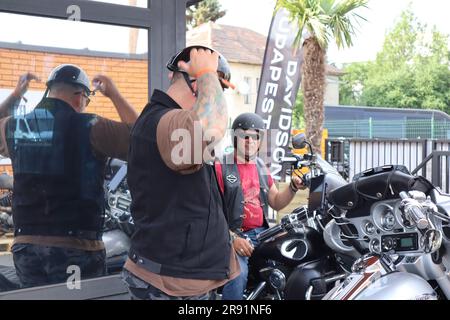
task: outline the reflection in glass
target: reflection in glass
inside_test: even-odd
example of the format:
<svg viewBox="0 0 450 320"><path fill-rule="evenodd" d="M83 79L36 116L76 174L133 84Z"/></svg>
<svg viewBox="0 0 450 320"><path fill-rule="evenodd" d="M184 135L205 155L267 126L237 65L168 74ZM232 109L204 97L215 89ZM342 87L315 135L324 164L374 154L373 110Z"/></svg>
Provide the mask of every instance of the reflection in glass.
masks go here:
<svg viewBox="0 0 450 320"><path fill-rule="evenodd" d="M0 30L14 30L14 32L0 32L0 42L6 42L49 47L54 48L74 49L81 50L88 54L96 51L112 53L135 54L143 54L147 52L148 48L148 43L147 30L77 21L44 18L40 17L25 16L0 12ZM33 26L33 32L30 32L30 26ZM132 47L130 44L130 38L132 41ZM132 50L135 45L136 49Z"/></svg>
<svg viewBox="0 0 450 320"><path fill-rule="evenodd" d="M112 78L121 94L140 112L148 101L148 93L147 30L142 30L80 22L68 21L0 13L0 29L15 31L0 33L0 104L12 93L20 76L27 72L32 72L40 78L40 82L32 81L21 102L9 111L12 118L7 136L13 150L26 150L25 155L17 159L17 165L23 175L30 177L44 170L57 179L65 169L66 163L55 155L54 145L59 145L58 124L54 114L47 109L38 107L45 93L47 79L51 70L62 63L75 64L85 70L91 80L97 74L104 74ZM133 228L129 208L129 194L125 177L116 182L116 189L107 191L108 198L102 195L102 200L115 198L116 202L102 203L107 208L102 239L105 243L108 272L119 272L126 256L126 251ZM0 164L0 228L10 231L14 222L11 218L11 193L12 183L7 187L2 181L11 180L4 172L12 173L12 166ZM18 280L11 255L0 255L0 292L18 288ZM99 92L94 96L90 96L91 102L85 112L96 114L102 117L119 121L119 116L110 100ZM44 189L30 178L29 193L42 203L45 209ZM107 167L105 188L120 170L124 164L116 162ZM92 180L87 179L87 184L83 189L85 195L92 186ZM23 252L28 249L21 244L14 247L15 252ZM71 275L76 276L76 272L67 274L66 278L57 282L65 282ZM89 172L91 164L86 163L85 172ZM8 205L8 212L3 212L3 205ZM142 2L138 1L136 6L146 6ZM69 158L74 159L80 155L72 154ZM73 250L69 254L78 255L77 251ZM26 264L33 268L33 262ZM77 188L75 184L69 188ZM30 199L24 198L24 202Z"/></svg>
<svg viewBox="0 0 450 320"><path fill-rule="evenodd" d="M52 114L45 109L35 109L29 114L25 114L17 112L15 116L14 145L20 146L21 145L32 144L47 145L51 146L53 136L54 124L54 118Z"/></svg>

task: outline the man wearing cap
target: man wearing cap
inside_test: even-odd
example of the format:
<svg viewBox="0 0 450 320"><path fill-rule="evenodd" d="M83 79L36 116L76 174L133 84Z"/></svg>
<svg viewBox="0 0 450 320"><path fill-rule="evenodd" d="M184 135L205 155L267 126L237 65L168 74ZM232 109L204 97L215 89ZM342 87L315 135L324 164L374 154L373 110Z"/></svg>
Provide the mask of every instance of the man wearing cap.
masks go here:
<svg viewBox="0 0 450 320"><path fill-rule="evenodd" d="M150 101L136 122L131 134L128 168L128 182L133 200L131 210L135 226L129 257L122 276L134 299L166 300L211 299L213 290L240 274L236 256L231 248L230 237L213 165L214 156L203 157L205 150L224 136L227 124L227 108L223 91L230 86L230 71L226 59L212 49L200 46L184 48L170 59L167 66L171 73L171 84L166 93L155 89ZM196 144L194 137L200 134L206 138ZM179 145L184 146L180 152Z"/></svg>
<svg viewBox="0 0 450 320"><path fill-rule="evenodd" d="M106 157L126 159L130 130L137 117L135 110L120 94L111 79L103 75L97 75L94 79L97 89L111 100L119 114L122 122L111 121L93 114L83 113L90 100L91 91L88 76L80 67L66 64L56 67L49 76L45 96L32 111L26 114L17 108L31 80L38 80L31 72L21 76L15 90L0 106L0 155L11 158L14 176L13 218L15 229L15 237L12 250L16 271L24 287L66 282L73 272L84 278L105 275L105 252L102 235L104 208L103 176Z"/></svg>
<svg viewBox="0 0 450 320"><path fill-rule="evenodd" d="M258 243L256 236L268 227L267 216L269 206L276 210L280 210L287 206L293 199L298 189L305 188L300 178L293 177L289 187L281 191L275 185L268 169L262 159L258 155L266 131L263 119L255 113L243 113L236 118L232 124L234 152L226 155L220 161L216 161L215 167L220 188L226 204L226 213L232 240L232 245L239 258L241 272L239 276L225 285L222 291L222 300L242 300L248 277L248 261L253 252L254 248Z"/></svg>

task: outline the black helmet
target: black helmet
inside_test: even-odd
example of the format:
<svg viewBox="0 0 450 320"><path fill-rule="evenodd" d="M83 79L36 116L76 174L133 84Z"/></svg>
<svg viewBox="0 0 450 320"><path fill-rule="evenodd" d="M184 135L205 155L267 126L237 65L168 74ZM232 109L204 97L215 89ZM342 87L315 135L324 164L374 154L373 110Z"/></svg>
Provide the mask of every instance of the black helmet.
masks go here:
<svg viewBox="0 0 450 320"><path fill-rule="evenodd" d="M49 76L46 84L48 89L53 84L59 82L69 83L81 86L89 95L91 93L90 88L90 82L88 77L86 73L79 67L75 65L69 64L63 64L53 69Z"/></svg>
<svg viewBox="0 0 450 320"><path fill-rule="evenodd" d="M178 68L178 61L190 62L190 51L195 48L196 49L205 49L209 50L213 52L217 52L217 51L208 47L200 45L194 45L185 48L181 51L176 54L168 61L166 65L169 70L175 72L179 72L186 73ZM221 81L221 84L224 89L229 88L230 84L229 83L231 76L230 67L225 57L218 52L219 56L218 67L217 71L220 79L226 80L225 82Z"/></svg>
<svg viewBox="0 0 450 320"><path fill-rule="evenodd" d="M247 130L251 129L258 130L266 130L265 125L263 119L258 114L252 113L243 113L236 118L233 123L232 126L233 131L238 129Z"/></svg>

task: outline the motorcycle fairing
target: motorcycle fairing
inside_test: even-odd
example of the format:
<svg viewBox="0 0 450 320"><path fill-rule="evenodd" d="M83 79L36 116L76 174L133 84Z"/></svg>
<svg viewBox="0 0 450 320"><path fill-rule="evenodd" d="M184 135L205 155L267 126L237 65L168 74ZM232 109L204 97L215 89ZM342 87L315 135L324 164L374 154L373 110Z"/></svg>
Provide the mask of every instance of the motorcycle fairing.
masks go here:
<svg viewBox="0 0 450 320"><path fill-rule="evenodd" d="M415 190L424 192L425 194L429 194L430 190L434 188L432 184L422 177L415 177L406 172L403 169L399 171L398 166L387 166L375 168L367 171L365 175L361 175L354 181L331 192L328 197L329 201L340 209L349 211L361 207L367 207L363 204L370 204L376 201L392 199L399 197L399 192L407 190ZM389 172L387 168L391 169Z"/></svg>

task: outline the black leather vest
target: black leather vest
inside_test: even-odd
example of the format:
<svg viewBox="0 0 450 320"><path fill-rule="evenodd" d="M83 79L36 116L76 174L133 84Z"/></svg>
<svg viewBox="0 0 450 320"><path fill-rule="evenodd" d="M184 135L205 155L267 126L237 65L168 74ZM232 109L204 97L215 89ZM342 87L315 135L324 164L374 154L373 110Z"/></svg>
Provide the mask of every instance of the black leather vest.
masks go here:
<svg viewBox="0 0 450 320"><path fill-rule="evenodd" d="M8 147L14 172L13 205L13 216L16 235L35 235L74 236L87 239L101 239L101 231L103 226L104 204L103 177L105 161L95 157L91 149L90 138L91 127L95 121L95 115L77 113L66 103L60 99L44 98L33 111L25 115L12 117L7 124L6 131Z"/></svg>
<svg viewBox="0 0 450 320"><path fill-rule="evenodd" d="M233 158L233 153L224 157L221 163L223 180L224 182L224 198L227 217L230 230L239 234L242 232L241 228L243 223L244 203L244 197L238 167ZM267 217L268 215L268 200L269 184L267 172L267 168L262 159L256 157L256 167L258 171L260 190L260 202L264 213L263 226L268 227Z"/></svg>
<svg viewBox="0 0 450 320"><path fill-rule="evenodd" d="M132 247L129 254L130 259L142 267L154 273L169 276L191 279L225 279L229 277L229 265L231 252L230 237L216 178L212 165L204 164L200 170L192 174L183 175L168 168L161 158L156 141L157 126L162 116L168 112L180 107L171 98L161 91L155 90L150 103L146 106L132 130L128 162L128 182L133 200L131 209L136 229L132 239Z"/></svg>

